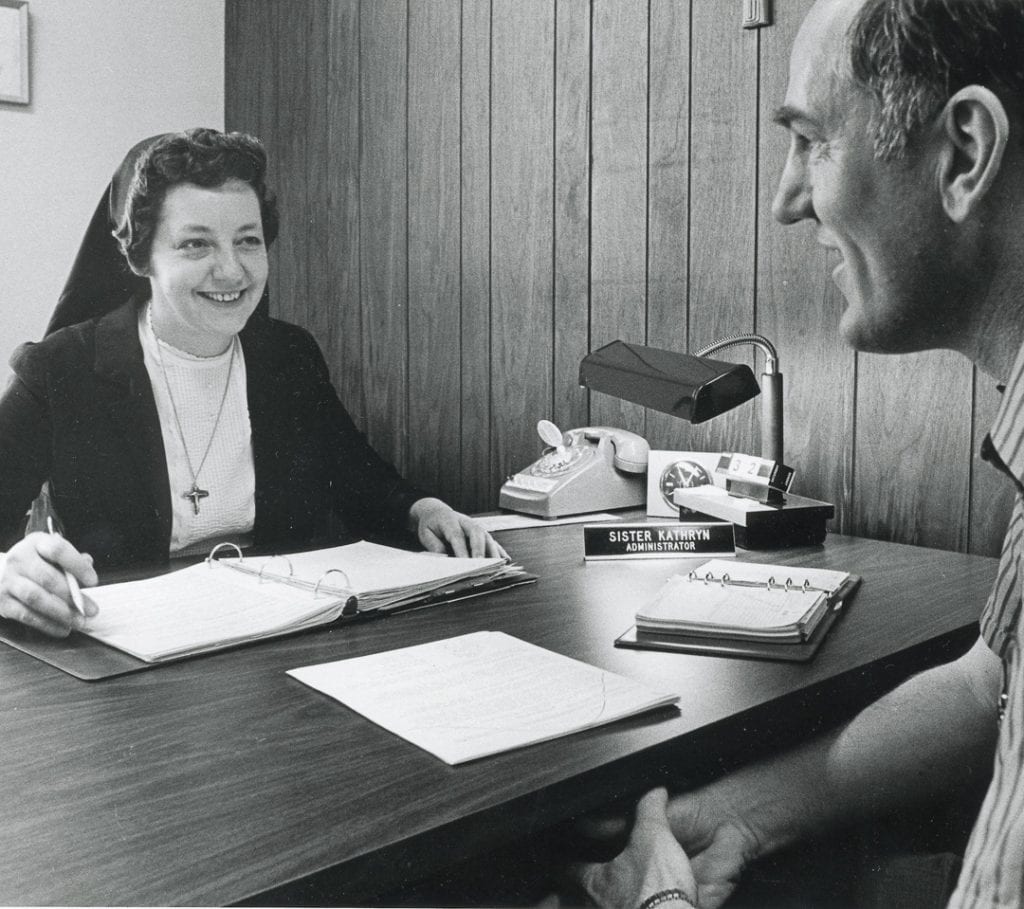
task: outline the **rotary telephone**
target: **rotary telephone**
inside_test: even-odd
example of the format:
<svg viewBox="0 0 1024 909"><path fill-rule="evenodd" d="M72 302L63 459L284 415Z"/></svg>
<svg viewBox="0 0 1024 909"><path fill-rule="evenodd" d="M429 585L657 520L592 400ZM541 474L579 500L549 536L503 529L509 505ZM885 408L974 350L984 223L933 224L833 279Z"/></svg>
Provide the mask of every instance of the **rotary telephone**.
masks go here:
<svg viewBox="0 0 1024 909"><path fill-rule="evenodd" d="M546 446L541 458L509 478L500 489L499 507L547 518L642 505L646 498L645 478L649 447L643 438L631 432L609 427L583 427L563 433L551 421L541 420L536 429Z"/></svg>

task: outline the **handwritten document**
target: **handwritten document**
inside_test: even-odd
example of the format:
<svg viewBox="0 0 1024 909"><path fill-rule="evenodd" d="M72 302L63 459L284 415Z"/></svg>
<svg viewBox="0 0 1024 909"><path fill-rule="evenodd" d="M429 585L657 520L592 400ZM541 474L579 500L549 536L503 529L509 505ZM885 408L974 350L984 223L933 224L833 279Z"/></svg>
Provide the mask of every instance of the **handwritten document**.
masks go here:
<svg viewBox="0 0 1024 909"><path fill-rule="evenodd" d="M99 614L88 621L84 633L146 661L152 662L182 654L197 653L329 621L340 613L341 604L333 598L314 599L307 593L281 585L260 583L258 578L225 571L217 565L198 564L185 569L145 580L107 585L86 591L100 608Z"/></svg>
<svg viewBox="0 0 1024 909"><path fill-rule="evenodd" d="M289 670L289 675L348 706L370 720L452 765L577 732L676 702L679 695L658 693L632 680L539 647L500 632L477 632L445 640L366 656Z"/></svg>

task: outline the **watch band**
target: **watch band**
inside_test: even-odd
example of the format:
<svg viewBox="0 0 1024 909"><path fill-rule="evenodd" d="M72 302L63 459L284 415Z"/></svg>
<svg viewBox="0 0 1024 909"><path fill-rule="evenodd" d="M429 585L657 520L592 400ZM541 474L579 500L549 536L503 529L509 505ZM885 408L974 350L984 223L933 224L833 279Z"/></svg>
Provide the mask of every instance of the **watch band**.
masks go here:
<svg viewBox="0 0 1024 909"><path fill-rule="evenodd" d="M637 909L653 909L666 903L673 902L680 902L687 907L694 907L695 903L688 894L681 889L677 888L670 888L655 893L647 897L640 905Z"/></svg>

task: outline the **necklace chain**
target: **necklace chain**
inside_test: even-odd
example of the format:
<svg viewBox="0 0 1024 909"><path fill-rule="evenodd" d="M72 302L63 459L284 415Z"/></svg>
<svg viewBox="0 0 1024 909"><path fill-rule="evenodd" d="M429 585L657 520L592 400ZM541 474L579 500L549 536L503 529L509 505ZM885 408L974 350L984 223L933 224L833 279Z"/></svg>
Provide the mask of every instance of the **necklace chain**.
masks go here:
<svg viewBox="0 0 1024 909"><path fill-rule="evenodd" d="M222 416L229 390L237 345L237 337L232 340L227 376L215 421L198 468L194 469L180 420L178 411L171 388L161 349L163 343L156 334L152 321L151 307L147 312L147 319L156 343L157 355L178 433L189 471L193 480L191 490L183 494L183 498L192 498L194 514L199 514L199 498L207 496L209 492L199 489L198 478L210 452Z"/></svg>

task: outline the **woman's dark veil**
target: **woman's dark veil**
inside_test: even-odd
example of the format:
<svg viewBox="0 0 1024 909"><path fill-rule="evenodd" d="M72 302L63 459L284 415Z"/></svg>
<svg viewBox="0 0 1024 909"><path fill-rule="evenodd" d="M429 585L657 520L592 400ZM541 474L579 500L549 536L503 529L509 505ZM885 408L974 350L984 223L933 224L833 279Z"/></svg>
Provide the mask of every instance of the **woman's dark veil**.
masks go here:
<svg viewBox="0 0 1024 909"><path fill-rule="evenodd" d="M113 235L124 217L125 202L138 160L149 147L166 134L159 134L139 142L129 151L104 192L89 224L60 297L45 332L47 336L61 328L91 319L112 311L134 296L143 296L149 293L149 280L132 272ZM267 314L268 296L266 290L256 312Z"/></svg>

